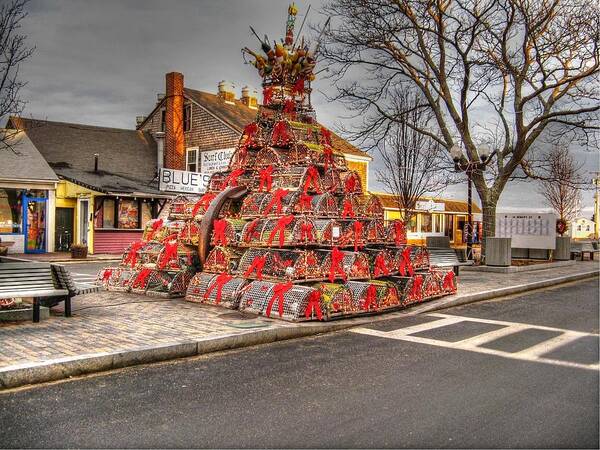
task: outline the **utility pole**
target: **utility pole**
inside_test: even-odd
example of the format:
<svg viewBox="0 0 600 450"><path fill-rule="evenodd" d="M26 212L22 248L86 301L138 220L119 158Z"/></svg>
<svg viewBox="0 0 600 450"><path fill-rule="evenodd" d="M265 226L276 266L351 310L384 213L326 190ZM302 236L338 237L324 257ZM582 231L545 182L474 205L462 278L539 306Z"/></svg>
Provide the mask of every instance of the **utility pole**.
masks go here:
<svg viewBox="0 0 600 450"><path fill-rule="evenodd" d="M595 186L594 211L594 237L597 241L600 236L600 219L599 215L600 209L600 194L599 190L600 186L600 172L591 172L595 175L592 181Z"/></svg>

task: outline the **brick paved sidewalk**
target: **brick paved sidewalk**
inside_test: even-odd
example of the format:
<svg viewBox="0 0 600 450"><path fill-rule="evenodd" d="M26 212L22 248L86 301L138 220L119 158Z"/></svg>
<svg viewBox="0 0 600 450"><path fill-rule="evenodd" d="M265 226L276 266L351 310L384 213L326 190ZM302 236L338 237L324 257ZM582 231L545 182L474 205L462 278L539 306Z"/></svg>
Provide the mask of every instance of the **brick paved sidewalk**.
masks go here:
<svg viewBox="0 0 600 450"><path fill-rule="evenodd" d="M155 346L162 346L221 338L225 336L248 335L262 330L309 327L307 323L294 324L265 318L241 319L239 313L223 308L189 303L179 299L169 300L115 292L102 292L76 297L73 303L73 318L61 317L59 307L54 308L51 318L38 323L24 322L16 324L0 324L0 372L19 367L31 367L37 364L47 364L53 360L74 357L90 357L117 352L125 352ZM441 299L444 304L458 302L461 298L478 293L560 277L598 270L598 262L579 262L574 265L532 272L505 274L461 271L458 294ZM355 324L355 319L336 321L335 329L344 323L348 326ZM419 311L426 305L417 305L412 311ZM381 320L374 317L360 320ZM434 307L437 300L427 304Z"/></svg>

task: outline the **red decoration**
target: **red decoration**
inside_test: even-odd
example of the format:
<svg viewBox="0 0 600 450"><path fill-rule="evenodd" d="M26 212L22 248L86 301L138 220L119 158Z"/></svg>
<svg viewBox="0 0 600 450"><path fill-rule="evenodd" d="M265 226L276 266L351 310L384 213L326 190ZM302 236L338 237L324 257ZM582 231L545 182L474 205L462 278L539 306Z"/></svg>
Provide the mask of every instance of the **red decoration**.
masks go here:
<svg viewBox="0 0 600 450"><path fill-rule="evenodd" d="M394 236L395 244L398 246L406 242L406 234L405 225L403 221L397 220L398 221L394 221Z"/></svg>
<svg viewBox="0 0 600 450"><path fill-rule="evenodd" d="M331 264L329 274L329 280L333 283L335 279L337 274L340 274L343 280L345 281L347 277L342 265L343 260L345 255L337 247L333 247L331 254Z"/></svg>
<svg viewBox="0 0 600 450"><path fill-rule="evenodd" d="M143 268L138 274L133 282L131 286L134 290L137 287L144 288L150 275L151 275L152 271L150 268Z"/></svg>
<svg viewBox="0 0 600 450"><path fill-rule="evenodd" d="M276 284L273 288L273 294L267 306L266 312L266 316L270 318L272 308L275 301L278 301L278 308L279 316L282 317L284 312L284 296L293 286L292 282L287 282Z"/></svg>
<svg viewBox="0 0 600 450"><path fill-rule="evenodd" d="M125 265L130 264L132 268L135 267L137 260L137 254L140 249L144 246L145 242L141 241L139 241L131 244L130 249L126 257L124 258L123 263Z"/></svg>
<svg viewBox="0 0 600 450"><path fill-rule="evenodd" d="M266 207L263 213L263 216L267 216L272 210L275 205L276 207L276 213L281 215L282 211L282 201L285 196L290 192L285 189L277 189L274 193L269 203Z"/></svg>
<svg viewBox="0 0 600 450"><path fill-rule="evenodd" d="M319 188L319 174L317 168L313 166L308 168L303 188L303 192L306 194L309 190L311 185L317 193L321 192Z"/></svg>
<svg viewBox="0 0 600 450"><path fill-rule="evenodd" d="M209 205L216 196L216 194L212 193L206 193L197 201L193 208L192 213L192 218L196 216L197 212L202 208L207 209Z"/></svg>
<svg viewBox="0 0 600 450"><path fill-rule="evenodd" d="M290 215L279 218L274 229L272 230L268 239L268 245L270 246L275 238L275 237L279 232L279 247L283 247L285 240L285 228L290 225L293 221L295 217L293 215Z"/></svg>
<svg viewBox="0 0 600 450"><path fill-rule="evenodd" d="M256 271L256 277L258 280L262 280L262 271L266 262L266 255L258 256L254 258L251 264L245 272L243 276L248 279L252 273L252 272Z"/></svg>
<svg viewBox="0 0 600 450"><path fill-rule="evenodd" d="M358 251L359 246L362 239L363 224L359 221L355 221L353 222L354 242L354 252Z"/></svg>
<svg viewBox="0 0 600 450"><path fill-rule="evenodd" d="M228 241L227 240L226 232L227 222L225 219L215 219L213 223L214 241L214 245L221 245L226 246Z"/></svg>
<svg viewBox="0 0 600 450"><path fill-rule="evenodd" d="M273 94L273 90L272 87L267 87L263 89L263 105L269 105L271 102Z"/></svg>
<svg viewBox="0 0 600 450"><path fill-rule="evenodd" d="M310 210L311 210L312 206L312 196L304 192L300 194L300 206L303 211Z"/></svg>
<svg viewBox="0 0 600 450"><path fill-rule="evenodd" d="M372 307L374 308L372 309L377 309L377 290L375 285L371 284L370 284L366 291L366 297L363 304L363 308L364 310L368 310Z"/></svg>
<svg viewBox="0 0 600 450"><path fill-rule="evenodd" d="M217 289L216 294L215 304L220 304L222 297L222 289L227 283L233 279L233 277L226 273L221 273L215 278L213 283L208 287L204 295L205 302L209 297L211 293L215 288Z"/></svg>
<svg viewBox="0 0 600 450"><path fill-rule="evenodd" d="M292 94L304 95L302 94L304 94L305 86L304 88L305 81L303 77L299 77L295 83L294 84L292 90Z"/></svg>
<svg viewBox="0 0 600 450"><path fill-rule="evenodd" d="M308 299L308 303L305 312L305 317L308 318L310 317L313 311L314 311L316 315L318 320L322 320L322 312L320 303L321 297L321 292L315 289L310 295Z"/></svg>
<svg viewBox="0 0 600 450"><path fill-rule="evenodd" d="M246 135L247 139L248 140L254 137L254 136L258 131L258 124L254 122L251 123L246 125L244 129L243 134Z"/></svg>
<svg viewBox="0 0 600 450"><path fill-rule="evenodd" d="M385 262L385 259L383 253L379 253L376 257L374 263L374 277L377 277L382 275L387 276L391 273L390 272Z"/></svg>
<svg viewBox="0 0 600 450"><path fill-rule="evenodd" d="M301 224L301 235L300 239L306 241L306 242L315 240L314 233L313 234L314 229L313 224L309 222L306 222Z"/></svg>
<svg viewBox="0 0 600 450"><path fill-rule="evenodd" d="M414 274L414 270L410 256L411 252L411 247L407 247L402 251L400 264L399 268L399 272L402 276L406 276L407 271L411 278Z"/></svg>
<svg viewBox="0 0 600 450"><path fill-rule="evenodd" d="M295 110L296 108L294 100L290 99L287 99L284 104L283 113L289 114L292 118L292 119L295 118Z"/></svg>
<svg viewBox="0 0 600 450"><path fill-rule="evenodd" d="M323 150L324 156L324 163L325 171L327 171L331 164L331 167L335 167L334 161L333 158L333 150L330 146L325 146Z"/></svg>
<svg viewBox="0 0 600 450"><path fill-rule="evenodd" d="M148 234L146 239L148 240L146 241L151 241L154 237L158 230L162 227L163 223L163 219L159 219L154 222L153 222L151 226L151 230Z"/></svg>
<svg viewBox="0 0 600 450"><path fill-rule="evenodd" d="M102 281L104 282L108 282L112 274L112 269L108 268L110 269L105 269L102 276Z"/></svg>
<svg viewBox="0 0 600 450"><path fill-rule="evenodd" d="M256 229L259 223L259 219L255 219L247 225L248 229L246 234L244 238L245 242L249 242L255 237L256 237L257 230Z"/></svg>
<svg viewBox="0 0 600 450"><path fill-rule="evenodd" d="M178 245L176 240L172 240L174 241L166 242L165 245L164 250L162 254L160 259L157 264L158 268L162 270L174 259L176 259L178 254Z"/></svg>
<svg viewBox="0 0 600 450"><path fill-rule="evenodd" d="M264 186L265 192L270 192L272 187L272 174L274 170L273 166L270 165L263 169L259 173L260 181L259 188L259 192L261 192Z"/></svg>
<svg viewBox="0 0 600 450"><path fill-rule="evenodd" d="M422 275L418 275L414 277L412 288L410 293L410 297L418 300L422 299L422 295L423 277Z"/></svg>
<svg viewBox="0 0 600 450"><path fill-rule="evenodd" d="M238 186L238 184L237 179L238 179L240 175L244 174L245 170L241 168L239 168L229 173L224 182L225 187L229 186L233 187Z"/></svg>
<svg viewBox="0 0 600 450"><path fill-rule="evenodd" d="M356 186L356 179L351 173L346 179L344 189L346 193L351 193L355 192Z"/></svg>
<svg viewBox="0 0 600 450"><path fill-rule="evenodd" d="M455 274L453 270L449 270L444 277L443 282L442 289L446 291L454 291L456 290L455 281Z"/></svg>
<svg viewBox="0 0 600 450"><path fill-rule="evenodd" d="M331 131L323 127L321 127L321 136L320 143L321 145L330 146L331 148L332 144L331 135Z"/></svg>
<svg viewBox="0 0 600 450"><path fill-rule="evenodd" d="M350 199L344 199L343 204L343 208L342 217L343 219L348 218L354 218L355 216L352 203Z"/></svg>
<svg viewBox="0 0 600 450"><path fill-rule="evenodd" d="M287 129L287 125L285 121L278 121L274 126L272 135L271 140L274 143L287 143L289 140L289 135Z"/></svg>

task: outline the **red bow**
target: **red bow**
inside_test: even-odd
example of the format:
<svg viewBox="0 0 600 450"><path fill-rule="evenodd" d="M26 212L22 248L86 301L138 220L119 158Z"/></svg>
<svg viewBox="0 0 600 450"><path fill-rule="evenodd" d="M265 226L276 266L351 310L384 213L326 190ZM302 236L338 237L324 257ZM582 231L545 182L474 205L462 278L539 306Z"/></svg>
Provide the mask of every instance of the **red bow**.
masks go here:
<svg viewBox="0 0 600 450"><path fill-rule="evenodd" d="M412 288L410 294L411 298L420 300L422 297L422 293L423 279L422 275L418 275L414 277Z"/></svg>
<svg viewBox="0 0 600 450"><path fill-rule="evenodd" d="M313 166L310 166L307 171L306 177L303 188L304 193L307 193L311 186L312 185L314 189L317 193L321 193L319 186L319 174L317 168Z"/></svg>
<svg viewBox="0 0 600 450"><path fill-rule="evenodd" d="M294 117L295 119L295 110L296 108L294 100L291 99L287 99L284 104L283 113L289 114L293 120Z"/></svg>
<svg viewBox="0 0 600 450"><path fill-rule="evenodd" d="M244 129L243 134L247 136L248 139L252 138L257 132L258 130L258 124L254 122L247 124Z"/></svg>
<svg viewBox="0 0 600 450"><path fill-rule="evenodd" d="M310 241L314 241L315 239L313 231L314 229L313 224L310 222L306 222L301 224L301 235L300 239L306 241L306 242Z"/></svg>
<svg viewBox="0 0 600 450"><path fill-rule="evenodd" d="M213 239L214 245L221 245L226 246L228 241L227 240L226 229L228 224L225 219L215 219L213 223L213 234L214 232Z"/></svg>
<svg viewBox="0 0 600 450"><path fill-rule="evenodd" d="M405 243L406 239L405 228L404 222L400 221L401 220L398 220L394 221L394 236L395 244L398 246L404 243Z"/></svg>
<svg viewBox="0 0 600 450"><path fill-rule="evenodd" d="M267 306L266 312L266 316L270 318L271 311L275 301L278 301L278 308L279 316L282 317L284 312L284 296L293 286L292 282L287 282L276 284L273 288L273 294Z"/></svg>
<svg viewBox="0 0 600 450"><path fill-rule="evenodd" d="M275 125L273 129L272 137L271 138L271 142L275 144L281 143L282 144L287 143L289 136L287 130L287 126L285 121L278 121Z"/></svg>
<svg viewBox="0 0 600 450"><path fill-rule="evenodd" d="M292 94L297 94L302 95L304 92L304 83L305 81L303 77L301 77L297 79L297 80L294 84L292 90Z"/></svg>
<svg viewBox="0 0 600 450"><path fill-rule="evenodd" d="M205 301L208 299L211 293L215 288L217 289L216 293L215 304L220 304L222 297L222 292L224 285L233 279L233 277L226 273L221 273L216 277L214 281L207 289L203 297Z"/></svg>
<svg viewBox="0 0 600 450"><path fill-rule="evenodd" d="M266 255L261 256L256 256L253 260L251 264L245 272L243 276L248 279L252 273L252 272L256 271L256 277L258 280L262 280L262 271L264 266L266 262Z"/></svg>
<svg viewBox="0 0 600 450"><path fill-rule="evenodd" d="M314 290L310 295L308 299L308 303L305 310L305 317L308 318L310 317L313 311L315 312L318 320L322 320L322 313L320 301L321 299L321 292L318 290Z"/></svg>
<svg viewBox="0 0 600 450"><path fill-rule="evenodd" d="M303 211L310 211L312 208L312 196L304 192L300 194L300 206Z"/></svg>
<svg viewBox="0 0 600 450"><path fill-rule="evenodd" d="M143 268L138 274L135 279L131 286L133 288L139 287L143 289L146 284L148 279L152 272L153 271L149 268Z"/></svg>
<svg viewBox="0 0 600 450"><path fill-rule="evenodd" d="M391 273L390 272L385 262L385 259L383 253L379 253L376 257L374 263L374 277L377 277L381 275L387 276Z"/></svg>
<svg viewBox="0 0 600 450"><path fill-rule="evenodd" d="M411 259L410 254L411 256L411 247L406 247L402 252L401 256L401 260L400 264L399 271L402 276L406 276L407 271L411 278L414 274L414 270Z"/></svg>
<svg viewBox="0 0 600 450"><path fill-rule="evenodd" d="M330 165L334 168L333 152L332 148L328 146L325 146L323 151L324 155L324 165L325 171L327 171Z"/></svg>
<svg viewBox="0 0 600 450"><path fill-rule="evenodd" d="M354 242L354 252L358 251L359 246L362 239L363 224L359 221L355 221L353 222Z"/></svg>
<svg viewBox="0 0 600 450"><path fill-rule="evenodd" d="M104 282L108 282L112 274L112 269L108 268L109 269L104 269L102 277L102 281Z"/></svg>
<svg viewBox="0 0 600 450"><path fill-rule="evenodd" d="M172 260L177 258L178 254L178 246L177 241L165 242L164 250L158 263L158 269L164 269Z"/></svg>
<svg viewBox="0 0 600 450"><path fill-rule="evenodd" d="M263 212L263 216L267 216L272 210L276 204L276 212L278 215L282 213L282 201L285 196L290 192L285 189L277 189L273 194L271 200Z"/></svg>
<svg viewBox="0 0 600 450"><path fill-rule="evenodd" d="M259 219L255 219L247 225L248 228L245 235L244 240L246 242L250 242L255 236L257 232L257 230L256 229L259 223Z"/></svg>
<svg viewBox="0 0 600 450"><path fill-rule="evenodd" d="M323 127L321 127L321 136L320 143L321 145L332 146L331 135L331 131Z"/></svg>
<svg viewBox="0 0 600 450"><path fill-rule="evenodd" d="M193 208L192 213L192 218L195 217L198 212L203 206L205 210L206 210L211 202L216 196L216 194L212 193L206 193L197 201Z"/></svg>
<svg viewBox="0 0 600 450"><path fill-rule="evenodd" d="M351 193L355 192L356 184L356 179L353 174L354 173L350 173L346 178L344 188L346 193Z"/></svg>
<svg viewBox="0 0 600 450"><path fill-rule="evenodd" d="M145 243L143 241L139 241L131 244L129 251L123 262L124 265L130 264L132 268L136 265L137 259L137 254L139 250L143 247Z"/></svg>
<svg viewBox="0 0 600 450"><path fill-rule="evenodd" d="M353 208L352 201L348 199L344 199L343 203L343 207L342 218L349 218L347 217L354 218L355 214Z"/></svg>
<svg viewBox="0 0 600 450"><path fill-rule="evenodd" d="M238 185L237 178L245 172L245 170L241 168L239 168L229 173L224 182L225 187L229 186L234 187Z"/></svg>
<svg viewBox="0 0 600 450"><path fill-rule="evenodd" d="M163 219L159 219L154 222L153 222L151 226L151 230L148 234L146 239L147 241L151 241L154 237L158 230L162 227L163 223Z"/></svg>
<svg viewBox="0 0 600 450"><path fill-rule="evenodd" d="M173 233L165 237L160 242L164 244L166 242L176 240L178 236L178 233Z"/></svg>
<svg viewBox="0 0 600 450"><path fill-rule="evenodd" d="M442 289L445 291L454 291L456 290L455 281L455 274L453 270L449 270L444 277L443 282Z"/></svg>
<svg viewBox="0 0 600 450"><path fill-rule="evenodd" d="M337 274L339 273L344 281L347 277L345 272L343 269L342 264L344 257L344 253L334 246L331 253L331 264L329 272L329 280L333 283Z"/></svg>
<svg viewBox="0 0 600 450"><path fill-rule="evenodd" d="M263 105L269 105L271 102L273 94L273 90L272 87L267 87L263 89Z"/></svg>
<svg viewBox="0 0 600 450"><path fill-rule="evenodd" d="M372 305L373 309L377 309L377 289L375 285L371 284L370 284L366 291L366 297L363 304L363 308L364 310L368 310Z"/></svg>
<svg viewBox="0 0 600 450"><path fill-rule="evenodd" d="M260 179L259 192L261 192L265 187L265 192L270 192L272 187L272 174L274 170L273 166L270 165L260 171L259 174Z"/></svg>
<svg viewBox="0 0 600 450"><path fill-rule="evenodd" d="M274 228L271 232L268 239L268 245L270 246L275 238L275 237L279 232L279 247L283 247L285 240L285 228L291 224L295 217L293 215L283 216L283 217L279 218Z"/></svg>

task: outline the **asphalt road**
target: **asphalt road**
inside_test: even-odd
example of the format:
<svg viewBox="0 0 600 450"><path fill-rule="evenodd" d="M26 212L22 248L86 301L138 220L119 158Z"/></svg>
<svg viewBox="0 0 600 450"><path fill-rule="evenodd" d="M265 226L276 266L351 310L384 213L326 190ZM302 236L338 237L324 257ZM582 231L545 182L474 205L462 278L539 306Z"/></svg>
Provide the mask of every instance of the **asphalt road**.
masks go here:
<svg viewBox="0 0 600 450"><path fill-rule="evenodd" d="M446 447L505 447L598 448L599 388L598 359L598 278L528 295L449 309L441 314L383 321L365 328L157 365L127 369L119 372L0 394L0 447ZM545 362L536 359L535 349L570 333L571 341L542 355ZM509 325L521 331L484 343L480 339ZM427 328L438 320L451 323L445 327ZM479 339L480 346L464 346L472 338Z"/></svg>

